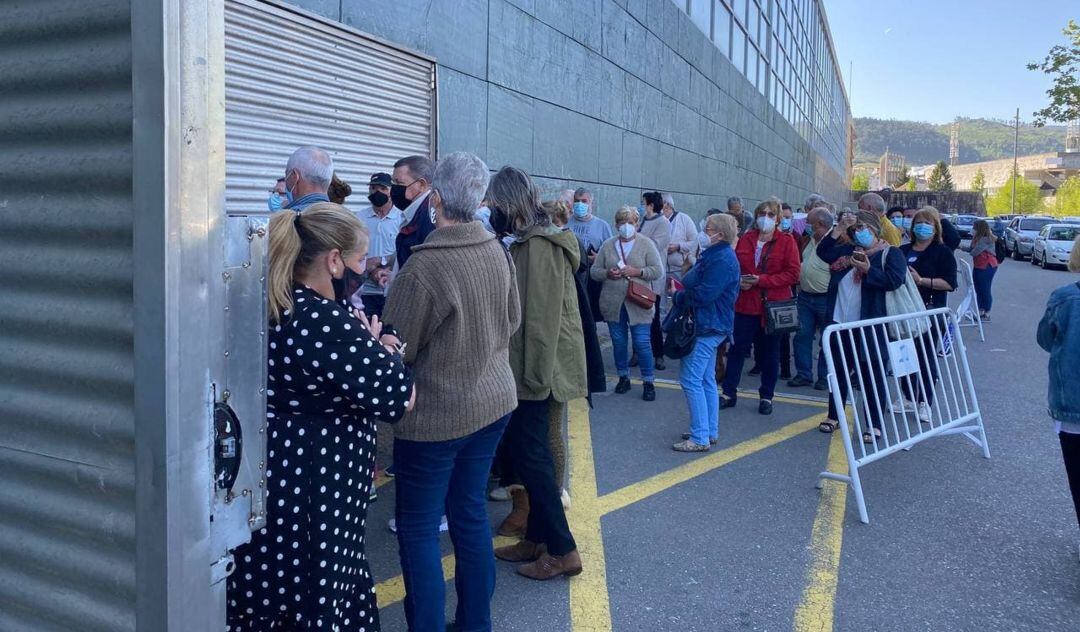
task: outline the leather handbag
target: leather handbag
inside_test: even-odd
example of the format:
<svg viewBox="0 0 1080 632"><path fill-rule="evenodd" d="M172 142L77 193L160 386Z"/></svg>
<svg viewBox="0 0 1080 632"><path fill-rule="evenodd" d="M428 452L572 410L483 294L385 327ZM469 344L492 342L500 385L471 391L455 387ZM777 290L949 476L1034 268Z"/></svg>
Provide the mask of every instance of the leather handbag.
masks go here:
<svg viewBox="0 0 1080 632"><path fill-rule="evenodd" d="M628 279L626 294L626 300L641 308L649 310L653 309L658 299L658 295L648 286L642 283L638 283L632 279ZM625 253L620 242L619 247L621 259L625 264Z"/></svg>
<svg viewBox="0 0 1080 632"><path fill-rule="evenodd" d="M799 331L798 305L796 299L790 299L774 301L767 299L765 290L761 290L763 306L766 335L784 335ZM766 247L762 255L759 271L766 271L768 258L775 242L770 242Z"/></svg>
<svg viewBox="0 0 1080 632"><path fill-rule="evenodd" d="M673 359L680 359L688 355L694 348L696 340L696 328L693 308L688 307L672 309L664 321L662 329L664 333L663 344L664 356Z"/></svg>

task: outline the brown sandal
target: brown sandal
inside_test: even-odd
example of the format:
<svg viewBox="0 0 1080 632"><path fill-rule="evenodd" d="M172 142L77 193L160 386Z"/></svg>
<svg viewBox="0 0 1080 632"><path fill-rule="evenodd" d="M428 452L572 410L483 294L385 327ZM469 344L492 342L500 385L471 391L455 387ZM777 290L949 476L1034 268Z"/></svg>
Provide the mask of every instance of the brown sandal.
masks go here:
<svg viewBox="0 0 1080 632"><path fill-rule="evenodd" d="M839 422L834 420L827 419L819 424L819 431L823 433L830 434L836 431L839 427Z"/></svg>

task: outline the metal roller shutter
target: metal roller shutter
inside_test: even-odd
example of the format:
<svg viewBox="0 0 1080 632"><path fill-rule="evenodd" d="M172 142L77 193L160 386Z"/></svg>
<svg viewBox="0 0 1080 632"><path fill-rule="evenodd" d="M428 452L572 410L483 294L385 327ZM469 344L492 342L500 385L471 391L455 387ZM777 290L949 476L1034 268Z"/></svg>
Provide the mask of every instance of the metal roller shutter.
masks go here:
<svg viewBox="0 0 1080 632"><path fill-rule="evenodd" d="M435 61L394 47L342 25L329 22L283 5L255 0L226 0L225 7L226 179L226 210L228 214L266 213L267 191L282 174L289 154L300 145L315 145L331 152L338 176L355 187L354 199L363 199L364 186L373 171L389 171L396 160L410 154L435 156Z"/></svg>

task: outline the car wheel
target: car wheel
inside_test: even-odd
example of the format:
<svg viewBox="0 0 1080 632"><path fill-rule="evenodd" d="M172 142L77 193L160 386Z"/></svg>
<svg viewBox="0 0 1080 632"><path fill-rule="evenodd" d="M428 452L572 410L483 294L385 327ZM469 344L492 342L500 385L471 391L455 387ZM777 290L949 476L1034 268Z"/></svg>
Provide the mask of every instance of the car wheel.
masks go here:
<svg viewBox="0 0 1080 632"><path fill-rule="evenodd" d="M1043 257L1040 261L1040 266L1044 271L1048 268L1045 255L1045 251Z"/></svg>
<svg viewBox="0 0 1080 632"><path fill-rule="evenodd" d="M1020 253L1018 245L1014 248L1012 252L1013 259L1017 261L1023 261L1024 259L1023 255Z"/></svg>

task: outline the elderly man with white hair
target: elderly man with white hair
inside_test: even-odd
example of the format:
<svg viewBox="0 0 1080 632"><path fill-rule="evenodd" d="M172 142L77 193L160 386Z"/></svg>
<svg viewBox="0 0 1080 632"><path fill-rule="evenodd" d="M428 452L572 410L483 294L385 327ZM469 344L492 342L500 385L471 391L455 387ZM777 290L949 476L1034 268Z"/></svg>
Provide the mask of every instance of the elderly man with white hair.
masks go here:
<svg viewBox="0 0 1080 632"><path fill-rule="evenodd" d="M289 158L286 165L284 184L289 209L300 211L317 202L329 202L328 191L334 172L333 162L328 152L313 146L304 146L295 150Z"/></svg>
<svg viewBox="0 0 1080 632"><path fill-rule="evenodd" d="M698 247L698 232L694 222L690 216L676 210L672 193L662 193L663 213L670 223L670 239L666 251L667 269L667 277L681 280L685 271L694 261L694 254Z"/></svg>

